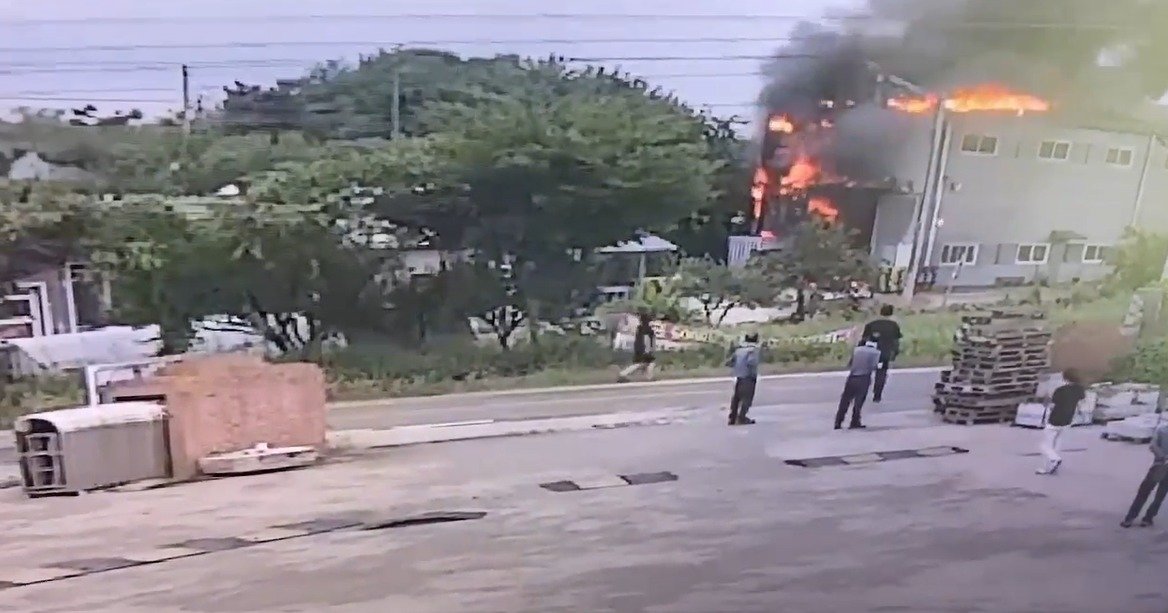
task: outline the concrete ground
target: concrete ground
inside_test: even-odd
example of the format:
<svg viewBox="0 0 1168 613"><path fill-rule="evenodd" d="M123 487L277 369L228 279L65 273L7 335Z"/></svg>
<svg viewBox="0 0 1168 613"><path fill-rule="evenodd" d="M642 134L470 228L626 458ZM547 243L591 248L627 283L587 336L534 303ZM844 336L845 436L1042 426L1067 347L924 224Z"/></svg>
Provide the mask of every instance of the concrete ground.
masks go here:
<svg viewBox="0 0 1168 613"><path fill-rule="evenodd" d="M756 426L729 428L715 406L681 412L667 425L404 447L350 458L311 470L213 481L135 493L101 493L72 498L26 500L15 490L0 491L0 581L43 565L115 557L142 559L145 552L189 539L262 534L270 526L332 516L364 521L442 510L487 512L481 520L370 531L350 528L0 591L0 610L91 612L510 612L592 611L681 613L878 611L1052 613L1163 613L1168 607L1168 533L1162 529L1120 529L1117 524L1150 459L1145 447L1101 441L1094 427L1071 431L1060 477L1036 476L1038 432L998 426L937 425L932 413L892 399L869 416L869 431L831 432L830 402L759 406ZM940 446L963 446L970 453L815 468L792 467L783 460ZM614 475L670 470L677 481L554 493L538 486L551 480L615 486Z"/></svg>

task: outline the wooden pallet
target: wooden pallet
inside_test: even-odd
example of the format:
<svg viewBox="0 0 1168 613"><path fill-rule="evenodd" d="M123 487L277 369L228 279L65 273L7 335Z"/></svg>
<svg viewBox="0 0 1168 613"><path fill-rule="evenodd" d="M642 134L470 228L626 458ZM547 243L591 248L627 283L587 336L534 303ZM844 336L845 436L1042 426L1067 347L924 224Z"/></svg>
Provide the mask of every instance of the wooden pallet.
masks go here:
<svg viewBox="0 0 1168 613"><path fill-rule="evenodd" d="M996 385L1030 383L1037 383L1039 379L1038 372L1015 371L1017 372L963 372L952 377L946 382L988 385Z"/></svg>
<svg viewBox="0 0 1168 613"><path fill-rule="evenodd" d="M997 358L1011 356L1041 356L1050 354L1049 347L1045 345L1039 346L1032 346L1012 347L1000 346L992 347L957 344L951 349L951 353L955 354L979 357Z"/></svg>
<svg viewBox="0 0 1168 613"><path fill-rule="evenodd" d="M1021 403L1016 401L1010 402L984 401L986 402L971 402L949 398L941 398L940 401L943 405L945 410L956 410L987 414L998 413L1008 413L1012 416L1016 413Z"/></svg>
<svg viewBox="0 0 1168 613"><path fill-rule="evenodd" d="M936 395L947 398L951 398L960 400L965 399L985 399L992 400L1025 398L1020 402L1029 402L1034 397L1037 390L1033 387L1014 387L987 391L972 391L948 389L944 389L936 390Z"/></svg>

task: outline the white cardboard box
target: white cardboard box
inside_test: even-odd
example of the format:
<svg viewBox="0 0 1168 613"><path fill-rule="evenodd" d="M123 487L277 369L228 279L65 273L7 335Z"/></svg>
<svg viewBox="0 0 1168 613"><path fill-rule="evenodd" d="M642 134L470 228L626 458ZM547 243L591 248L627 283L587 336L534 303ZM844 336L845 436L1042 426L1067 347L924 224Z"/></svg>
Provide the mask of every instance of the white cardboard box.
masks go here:
<svg viewBox="0 0 1168 613"><path fill-rule="evenodd" d="M1108 423L1104 428L1103 438L1111 440L1125 440L1137 442L1144 442L1150 439L1161 422L1168 419L1164 414L1144 414Z"/></svg>

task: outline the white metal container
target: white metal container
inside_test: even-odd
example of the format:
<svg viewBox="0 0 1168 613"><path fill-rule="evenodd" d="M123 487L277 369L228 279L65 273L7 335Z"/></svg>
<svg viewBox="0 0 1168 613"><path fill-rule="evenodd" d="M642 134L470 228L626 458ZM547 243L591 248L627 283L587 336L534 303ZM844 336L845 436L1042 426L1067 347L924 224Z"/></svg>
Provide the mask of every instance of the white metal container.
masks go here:
<svg viewBox="0 0 1168 613"><path fill-rule="evenodd" d="M21 417L14 425L23 489L30 495L74 493L142 480L168 477L171 471L164 406L158 403L146 402L124 402L40 413Z"/></svg>

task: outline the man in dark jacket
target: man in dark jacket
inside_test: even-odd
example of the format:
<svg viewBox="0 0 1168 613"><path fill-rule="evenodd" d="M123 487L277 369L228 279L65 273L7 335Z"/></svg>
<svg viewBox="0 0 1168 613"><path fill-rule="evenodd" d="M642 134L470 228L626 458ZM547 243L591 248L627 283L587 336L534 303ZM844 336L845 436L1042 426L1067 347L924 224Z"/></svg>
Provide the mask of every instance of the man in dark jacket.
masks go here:
<svg viewBox="0 0 1168 613"><path fill-rule="evenodd" d="M898 323L891 319L895 309L890 305L882 305L880 312L881 318L870 322L864 326L862 337L867 338L872 338L874 334L879 336L879 348L881 355L881 362L874 375L873 394L873 401L877 403L881 402L886 383L891 362L896 359L899 353L902 333Z"/></svg>
<svg viewBox="0 0 1168 613"><path fill-rule="evenodd" d="M760 351L757 334L752 333L745 336L745 343L735 348L726 361L726 366L731 367L735 380L735 384L731 401L729 419L729 425L747 425L755 423L747 414L753 402L757 386Z"/></svg>
<svg viewBox="0 0 1168 613"><path fill-rule="evenodd" d="M1161 423L1153 434L1150 445L1150 449L1153 455L1153 462L1139 488L1131 506L1121 525L1125 528L1131 527L1154 489L1156 494L1148 507L1140 524L1143 527L1153 527L1154 519L1168 494L1168 423Z"/></svg>

